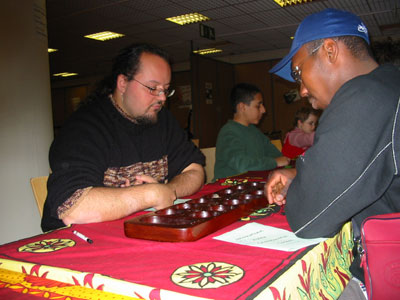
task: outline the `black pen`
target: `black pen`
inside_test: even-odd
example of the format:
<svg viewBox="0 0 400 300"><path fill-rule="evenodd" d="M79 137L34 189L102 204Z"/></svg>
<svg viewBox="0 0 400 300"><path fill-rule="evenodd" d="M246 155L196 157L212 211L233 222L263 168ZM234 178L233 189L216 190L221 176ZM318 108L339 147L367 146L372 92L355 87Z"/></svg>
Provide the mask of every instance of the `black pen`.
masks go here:
<svg viewBox="0 0 400 300"><path fill-rule="evenodd" d="M74 229L73 233L80 238L91 244L93 243L93 240L92 240L86 236L79 232L75 230Z"/></svg>

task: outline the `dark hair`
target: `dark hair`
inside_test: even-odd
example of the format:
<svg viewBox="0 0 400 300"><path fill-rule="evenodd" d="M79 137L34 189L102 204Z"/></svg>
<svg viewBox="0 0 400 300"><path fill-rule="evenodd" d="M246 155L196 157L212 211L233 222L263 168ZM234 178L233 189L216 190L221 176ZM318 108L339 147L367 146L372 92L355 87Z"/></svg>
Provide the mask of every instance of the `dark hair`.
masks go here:
<svg viewBox="0 0 400 300"><path fill-rule="evenodd" d="M343 42L349 50L352 55L360 60L364 60L366 59L373 58L373 56L371 48L368 44L363 38L356 36L339 36L337 37L332 37L333 40ZM325 39L320 39L309 42L307 45L307 49L309 54L323 43Z"/></svg>
<svg viewBox="0 0 400 300"><path fill-rule="evenodd" d="M230 100L233 108L233 112L236 113L236 108L238 104L242 102L248 105L250 104L256 94L261 93L260 89L256 86L251 84L245 83L240 83L235 85L231 91Z"/></svg>
<svg viewBox="0 0 400 300"><path fill-rule="evenodd" d="M311 107L303 107L298 110L297 111L295 115L294 126L297 127L297 125L298 121L299 121L303 122L307 120L310 114L317 116L319 115L318 111L314 109Z"/></svg>
<svg viewBox="0 0 400 300"><path fill-rule="evenodd" d="M97 86L96 90L89 96L89 100L95 99L101 96L107 95L113 93L116 87L117 81L118 76L121 74L125 75L130 82L133 79L140 67L140 58L143 53L148 53L156 55L162 58L170 64L169 56L166 51L156 46L149 44L132 44L125 48L120 51L118 55L114 58L111 73L102 80Z"/></svg>

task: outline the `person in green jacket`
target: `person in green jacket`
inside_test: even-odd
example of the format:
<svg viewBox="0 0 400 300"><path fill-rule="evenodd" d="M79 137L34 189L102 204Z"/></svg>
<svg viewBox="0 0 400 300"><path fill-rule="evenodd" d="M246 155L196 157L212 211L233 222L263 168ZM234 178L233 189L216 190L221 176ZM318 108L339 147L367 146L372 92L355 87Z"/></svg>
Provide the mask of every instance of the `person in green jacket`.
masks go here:
<svg viewBox="0 0 400 300"><path fill-rule="evenodd" d="M263 115L266 111L263 102L263 97L261 92L258 87L247 83L240 83L235 85L231 92L230 100L233 107L233 120L229 120L221 129L217 137L216 150L216 160L214 168L214 181L217 179L239 174L247 171L258 170L269 170L274 168L289 165L290 159L282 155L280 151L271 143L268 137L259 130L256 126L260 121Z"/></svg>

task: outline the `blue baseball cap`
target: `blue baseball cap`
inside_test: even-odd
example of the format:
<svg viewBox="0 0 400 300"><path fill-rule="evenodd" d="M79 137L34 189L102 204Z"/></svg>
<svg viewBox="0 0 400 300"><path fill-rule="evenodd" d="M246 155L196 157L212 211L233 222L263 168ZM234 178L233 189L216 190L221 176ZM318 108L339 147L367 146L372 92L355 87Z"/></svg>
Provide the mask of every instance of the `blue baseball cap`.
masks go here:
<svg viewBox="0 0 400 300"><path fill-rule="evenodd" d="M296 31L289 54L287 55L272 68L269 72L277 75L289 81L294 82L294 80L291 75L291 66L293 57L304 44L316 40L325 38L343 36L358 36L364 39L369 44L368 30L359 17L349 12L333 9L326 9L318 13L313 14L305 18L300 24Z"/></svg>

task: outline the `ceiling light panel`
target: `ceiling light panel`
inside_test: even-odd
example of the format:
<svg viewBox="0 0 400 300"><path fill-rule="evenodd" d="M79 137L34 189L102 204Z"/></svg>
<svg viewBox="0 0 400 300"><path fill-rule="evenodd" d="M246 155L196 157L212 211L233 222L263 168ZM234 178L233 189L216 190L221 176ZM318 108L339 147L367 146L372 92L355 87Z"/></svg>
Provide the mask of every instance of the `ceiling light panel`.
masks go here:
<svg viewBox="0 0 400 300"><path fill-rule="evenodd" d="M210 18L201 14L197 13L188 13L190 14L186 14L178 16L167 18L165 19L168 21L181 25L190 24L199 22L206 21L210 20Z"/></svg>
<svg viewBox="0 0 400 300"><path fill-rule="evenodd" d="M282 7L293 5L300 4L302 4L313 1L311 0L274 0L276 3Z"/></svg>
<svg viewBox="0 0 400 300"><path fill-rule="evenodd" d="M63 73L59 73L53 74L53 76L58 77L67 77L74 76L78 75L78 73L62 72Z"/></svg>
<svg viewBox="0 0 400 300"><path fill-rule="evenodd" d="M222 50L221 49L213 48L208 48L206 49L194 50L193 53L200 54L200 55L204 55L216 53L222 52Z"/></svg>
<svg viewBox="0 0 400 300"><path fill-rule="evenodd" d="M92 39L100 41L104 41L112 39L119 38L124 36L124 34L116 33L109 31L103 31L105 32L100 32L83 36L86 38Z"/></svg>

